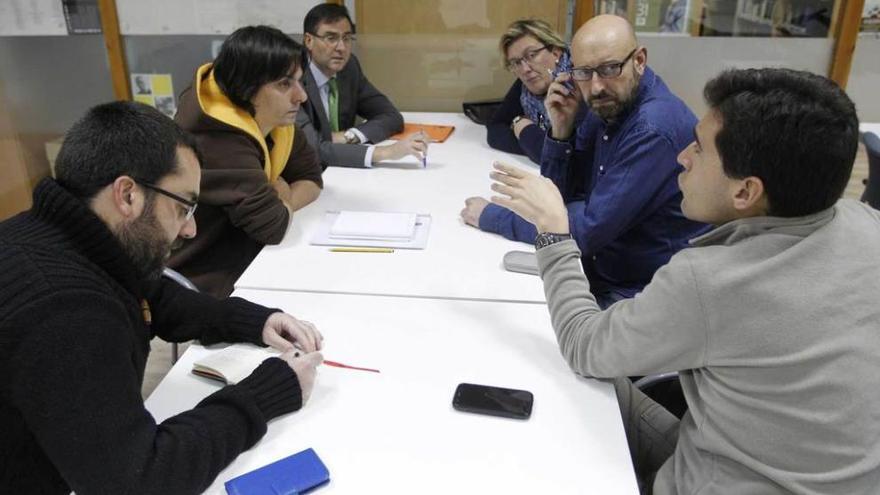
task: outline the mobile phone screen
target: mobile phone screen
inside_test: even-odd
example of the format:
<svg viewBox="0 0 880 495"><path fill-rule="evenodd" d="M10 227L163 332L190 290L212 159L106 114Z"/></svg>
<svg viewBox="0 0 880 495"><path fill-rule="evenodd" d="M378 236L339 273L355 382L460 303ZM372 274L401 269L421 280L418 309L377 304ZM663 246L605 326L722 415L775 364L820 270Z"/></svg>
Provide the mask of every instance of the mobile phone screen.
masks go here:
<svg viewBox="0 0 880 495"><path fill-rule="evenodd" d="M456 410L489 415L520 419L526 419L530 417L533 403L533 394L529 391L465 383L460 383L456 389L453 400L453 406Z"/></svg>

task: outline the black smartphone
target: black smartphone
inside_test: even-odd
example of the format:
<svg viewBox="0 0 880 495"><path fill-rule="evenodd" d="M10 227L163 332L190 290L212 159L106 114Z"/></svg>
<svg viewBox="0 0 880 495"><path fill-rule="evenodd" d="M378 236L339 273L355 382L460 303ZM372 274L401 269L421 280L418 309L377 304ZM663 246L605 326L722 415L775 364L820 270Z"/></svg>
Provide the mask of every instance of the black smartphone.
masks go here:
<svg viewBox="0 0 880 495"><path fill-rule="evenodd" d="M533 394L529 391L466 383L462 383L457 386L452 403L455 410L518 419L528 419L531 414L533 402Z"/></svg>

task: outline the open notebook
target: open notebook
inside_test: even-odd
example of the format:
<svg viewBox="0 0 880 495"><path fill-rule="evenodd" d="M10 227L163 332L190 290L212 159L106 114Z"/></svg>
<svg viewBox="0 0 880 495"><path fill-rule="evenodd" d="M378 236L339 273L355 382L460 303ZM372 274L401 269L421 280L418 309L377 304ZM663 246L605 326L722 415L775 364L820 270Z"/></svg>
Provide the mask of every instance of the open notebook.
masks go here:
<svg viewBox="0 0 880 495"><path fill-rule="evenodd" d="M231 385L236 384L248 376L266 359L280 356L281 352L271 347L262 348L252 344L237 343L216 351L200 359L193 364L192 373L201 376ZM380 373L378 369L355 366L325 359L323 365L342 369Z"/></svg>
<svg viewBox="0 0 880 495"><path fill-rule="evenodd" d="M232 385L236 384L248 376L266 359L279 356L280 352L272 347L264 348L249 344L233 344L225 348L212 353L195 362L193 366L192 372L197 375L216 380Z"/></svg>

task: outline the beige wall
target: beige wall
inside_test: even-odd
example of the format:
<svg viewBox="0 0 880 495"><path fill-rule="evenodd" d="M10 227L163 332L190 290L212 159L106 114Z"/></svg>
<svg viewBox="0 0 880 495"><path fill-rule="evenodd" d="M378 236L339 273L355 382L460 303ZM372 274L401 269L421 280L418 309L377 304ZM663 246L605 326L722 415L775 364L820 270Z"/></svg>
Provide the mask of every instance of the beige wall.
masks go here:
<svg viewBox="0 0 880 495"><path fill-rule="evenodd" d="M0 81L0 220L5 219L17 213L30 207L31 183L29 179L21 143L12 125L12 120L2 81Z"/></svg>
<svg viewBox="0 0 880 495"><path fill-rule="evenodd" d="M547 21L565 36L567 17L566 0L431 0L416 2L405 0L362 0L355 3L358 40L355 50L372 82L390 97L401 110L442 111L461 111L461 102L503 96L515 79L503 68L498 48L498 39L512 21L523 18L539 18Z"/></svg>

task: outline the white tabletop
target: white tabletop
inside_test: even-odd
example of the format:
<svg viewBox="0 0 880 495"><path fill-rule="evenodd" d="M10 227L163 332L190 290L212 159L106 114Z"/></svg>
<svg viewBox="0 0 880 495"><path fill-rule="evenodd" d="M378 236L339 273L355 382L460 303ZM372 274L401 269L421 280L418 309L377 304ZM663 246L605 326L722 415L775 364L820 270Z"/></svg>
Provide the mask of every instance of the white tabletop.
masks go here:
<svg viewBox="0 0 880 495"><path fill-rule="evenodd" d="M864 122L860 124L860 132L863 133L867 132L871 132L879 136L880 136L880 123Z"/></svg>
<svg viewBox="0 0 880 495"><path fill-rule="evenodd" d="M521 157L493 150L485 142L486 128L476 125L460 114L405 113L406 122L455 125L456 129L445 143L431 144L426 170L415 164L386 165L368 169L329 167L324 174L325 188L317 201L294 214L287 235L279 246L266 246L236 283L236 288L289 290L337 293L391 295L529 302L545 302L541 281L534 276L508 272L502 268L502 255L511 250L535 251L529 244L509 241L497 235L480 231L463 223L459 214L468 196L491 196L489 173L494 160L506 161L537 172L538 166ZM398 249L392 254L330 252L328 248L309 244L326 211L336 210L389 211L425 213L432 215L432 224L426 250Z"/></svg>
<svg viewBox="0 0 880 495"><path fill-rule="evenodd" d="M313 395L304 409L272 421L265 437L220 474L207 493L222 494L224 481L307 448L314 448L329 469L331 481L320 494L381 493L471 493L636 494L637 489L613 388L609 384L574 376L558 352L546 308L542 305L450 300L239 290L235 295L284 310L315 323L325 336L325 358L349 364L380 369L380 374L321 366ZM522 421L457 412L451 406L453 391L460 381L530 390L535 396L531 419ZM190 408L220 386L190 373L193 361L210 351L192 345L145 403L158 422Z"/></svg>

